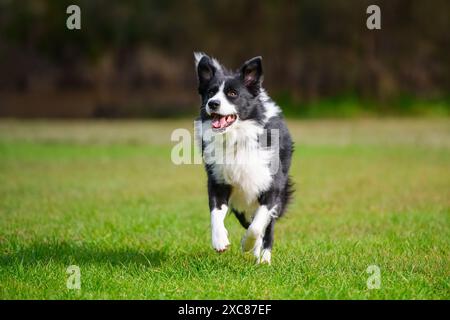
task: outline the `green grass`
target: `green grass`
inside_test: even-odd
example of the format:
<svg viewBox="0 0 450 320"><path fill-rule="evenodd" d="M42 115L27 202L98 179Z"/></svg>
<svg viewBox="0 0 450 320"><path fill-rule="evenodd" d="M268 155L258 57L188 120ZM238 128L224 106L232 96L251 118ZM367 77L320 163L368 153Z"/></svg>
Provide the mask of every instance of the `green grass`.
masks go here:
<svg viewBox="0 0 450 320"><path fill-rule="evenodd" d="M386 119L382 120L326 121L293 121L289 123L296 145L292 171L297 191L288 215L277 223L272 266L254 264L251 256L241 254L239 245L243 230L232 215L226 219L232 245L229 251L219 255L211 249L205 177L201 165L174 166L170 160L170 132L177 127L193 127L189 121L107 122L24 122L2 120L0 124L0 298L5 299L221 299L450 299L450 121L446 119L410 120ZM81 269L81 290L66 289L66 267L75 264ZM381 289L367 290L368 265L378 265L381 270Z"/></svg>

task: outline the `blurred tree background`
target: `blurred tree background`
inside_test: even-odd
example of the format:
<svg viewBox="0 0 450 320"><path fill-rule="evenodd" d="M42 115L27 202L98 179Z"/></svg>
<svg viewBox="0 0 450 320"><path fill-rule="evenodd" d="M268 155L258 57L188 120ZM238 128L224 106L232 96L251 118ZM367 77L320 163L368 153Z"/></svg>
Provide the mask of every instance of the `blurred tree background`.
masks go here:
<svg viewBox="0 0 450 320"><path fill-rule="evenodd" d="M279 0L215 1L198 0L174 1L133 0L129 1L94 0L0 0L0 116L15 117L142 117L196 115L199 101L196 91L196 81L193 63L193 51L204 51L217 58L227 66L237 68L245 60L256 55L264 56L265 86L289 116L318 117L381 115L450 115L450 49L449 24L450 2L446 0L387 0L383 1L345 0L307 0L303 1ZM82 30L67 30L66 25L66 7L75 3L81 7ZM371 4L380 5L382 15L382 30L366 29L366 7Z"/></svg>

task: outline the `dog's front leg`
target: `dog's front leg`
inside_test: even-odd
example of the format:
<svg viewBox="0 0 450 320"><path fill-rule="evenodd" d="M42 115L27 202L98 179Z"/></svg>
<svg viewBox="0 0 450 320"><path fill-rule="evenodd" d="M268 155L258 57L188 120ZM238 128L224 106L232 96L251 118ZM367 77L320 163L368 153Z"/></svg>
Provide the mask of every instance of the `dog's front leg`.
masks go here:
<svg viewBox="0 0 450 320"><path fill-rule="evenodd" d="M245 253L253 249L255 251L255 255L259 253L256 251L260 251L262 243L262 239L266 229L271 220L271 210L265 205L260 205L257 210L251 223L247 230L247 231L242 240L242 248Z"/></svg>
<svg viewBox="0 0 450 320"><path fill-rule="evenodd" d="M256 258L257 263L266 263L270 264L271 258L271 251L273 243L273 235L275 219L278 217L281 208L282 200L280 196L281 191L275 188L271 188L258 197L259 206L245 235L242 240L242 248L245 253L253 249L253 252Z"/></svg>
<svg viewBox="0 0 450 320"><path fill-rule="evenodd" d="M214 208L211 212L211 223L212 241L212 245L214 249L218 252L222 252L226 250L230 244L228 237L228 232L225 227L224 220L228 210L228 206L224 204L220 208Z"/></svg>
<svg viewBox="0 0 450 320"><path fill-rule="evenodd" d="M228 232L225 227L224 220L228 211L228 202L231 188L226 185L217 184L210 180L208 184L209 202L211 214L211 233L212 245L214 249L218 252L222 252L226 250L230 244L228 237Z"/></svg>
<svg viewBox="0 0 450 320"><path fill-rule="evenodd" d="M277 205L273 205L270 209L267 205L261 205L256 212L252 222L242 240L242 248L244 252L252 250L257 263L266 263L270 264L271 258L271 249L273 241L273 232L274 218L277 209Z"/></svg>

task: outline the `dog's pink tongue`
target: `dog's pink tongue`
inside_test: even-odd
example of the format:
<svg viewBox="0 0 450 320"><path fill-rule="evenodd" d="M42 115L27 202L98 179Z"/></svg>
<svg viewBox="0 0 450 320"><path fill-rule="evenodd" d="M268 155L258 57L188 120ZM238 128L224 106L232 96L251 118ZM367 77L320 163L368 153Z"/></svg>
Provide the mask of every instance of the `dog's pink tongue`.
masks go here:
<svg viewBox="0 0 450 320"><path fill-rule="evenodd" d="M212 123L212 127L215 128L220 128L221 124L220 123L220 118L216 118L214 119L213 119Z"/></svg>
<svg viewBox="0 0 450 320"><path fill-rule="evenodd" d="M226 126L227 124L226 117L224 116L220 118L220 127L222 128Z"/></svg>
<svg viewBox="0 0 450 320"><path fill-rule="evenodd" d="M213 118L212 123L212 127L216 129L221 128L222 128L226 127L227 123L227 117L225 116L217 116Z"/></svg>

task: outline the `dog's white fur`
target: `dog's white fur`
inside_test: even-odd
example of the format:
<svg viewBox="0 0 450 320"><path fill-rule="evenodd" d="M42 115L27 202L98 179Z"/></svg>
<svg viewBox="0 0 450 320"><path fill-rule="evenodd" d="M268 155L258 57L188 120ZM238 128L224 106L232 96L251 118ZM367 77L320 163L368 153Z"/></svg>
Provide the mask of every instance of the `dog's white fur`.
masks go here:
<svg viewBox="0 0 450 320"><path fill-rule="evenodd" d="M211 215L211 221L212 241L212 245L215 250L220 252L226 250L230 243L228 239L228 232L224 225L224 220L228 211L228 207L224 203L221 208L212 210Z"/></svg>
<svg viewBox="0 0 450 320"><path fill-rule="evenodd" d="M212 167L212 173L217 182L231 185L236 192L243 194L240 196L235 195L235 199L244 200L239 205L251 206L257 199L258 194L268 189L272 181L270 166L273 151L268 148L264 149L259 146L258 137L262 132L262 128L252 121L240 121L238 118L235 123L223 134L214 134L211 129L205 126L210 126L210 120L204 123L203 129L209 132L211 139L202 139L205 143L204 157L205 163L215 163ZM223 154L219 154L222 150Z"/></svg>
<svg viewBox="0 0 450 320"><path fill-rule="evenodd" d="M271 118L280 114L281 112L280 108L271 100L264 89L261 89L260 96L260 100L263 104L265 108L265 114L264 112L265 117L264 121L266 122Z"/></svg>
<svg viewBox="0 0 450 320"><path fill-rule="evenodd" d="M269 210L265 205L261 205L256 212L251 224L248 229L242 240L242 248L244 252L251 251L253 248L255 256L259 257L262 240L263 235L272 216L272 210Z"/></svg>
<svg viewBox="0 0 450 320"><path fill-rule="evenodd" d="M211 130L210 121L204 122L202 127L203 135L203 141L205 142L204 159L206 163L213 163L212 172L216 181L232 185L233 189L230 199L230 204L235 208L243 211L253 216L246 218L252 222L242 240L242 248L245 253L252 250L258 263L270 263L270 250L262 250L262 237L271 217L271 211L265 206L258 206L257 195L269 188L272 180L269 166L272 150L261 148L258 144L257 136L261 134L262 128L252 121L238 121L224 134L216 134ZM211 212L212 242L213 248L220 252L225 250L229 246L228 233L224 225L224 219L228 210L228 206L222 205L221 209L215 209ZM217 150L225 150L224 154L218 155Z"/></svg>
<svg viewBox="0 0 450 320"><path fill-rule="evenodd" d="M206 163L215 163L212 167L212 173L216 181L228 184L233 186L233 191L229 203L235 208L253 216L246 218L252 222L242 240L242 248L244 252L253 250L257 263L270 263L271 250L262 250L262 238L271 216L271 210L263 206L258 206L257 195L271 187L272 178L269 165L272 157L273 150L266 148L261 148L258 141L258 137L262 132L263 128L252 121L237 121L223 134L215 134L211 129L211 121L205 121L201 129L203 141L205 142L204 159ZM221 209L215 209L211 212L212 244L215 250L220 252L225 250L229 246L228 233L223 222L228 209L224 204ZM266 118L277 114L276 106L269 106L266 111ZM219 153L224 150L223 154Z"/></svg>

